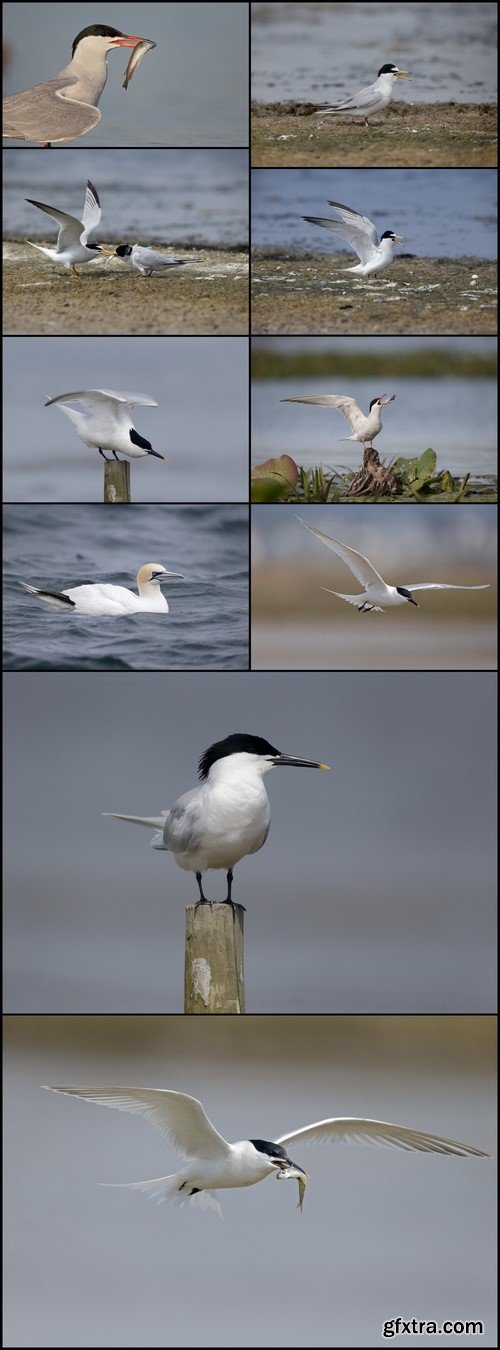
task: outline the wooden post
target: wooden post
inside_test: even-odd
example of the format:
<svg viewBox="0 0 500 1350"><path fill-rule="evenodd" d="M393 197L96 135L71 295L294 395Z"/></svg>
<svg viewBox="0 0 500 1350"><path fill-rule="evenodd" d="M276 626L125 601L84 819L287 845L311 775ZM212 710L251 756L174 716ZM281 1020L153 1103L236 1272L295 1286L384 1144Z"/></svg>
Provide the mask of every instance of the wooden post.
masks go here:
<svg viewBox="0 0 500 1350"><path fill-rule="evenodd" d="M112 460L106 460L104 476L104 503L130 503L131 499L130 490L130 461L125 461Z"/></svg>
<svg viewBox="0 0 500 1350"><path fill-rule="evenodd" d="M244 908L237 904L214 903L203 905L189 905L186 910L186 930L184 1008L185 1014L237 1014L245 1012L243 947L244 929Z"/></svg>

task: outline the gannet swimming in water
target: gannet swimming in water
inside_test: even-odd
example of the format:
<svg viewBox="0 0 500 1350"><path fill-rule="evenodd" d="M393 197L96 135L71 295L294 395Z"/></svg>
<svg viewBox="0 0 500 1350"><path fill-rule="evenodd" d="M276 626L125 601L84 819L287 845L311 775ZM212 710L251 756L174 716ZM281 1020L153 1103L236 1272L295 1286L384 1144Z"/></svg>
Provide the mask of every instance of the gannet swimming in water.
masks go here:
<svg viewBox="0 0 500 1350"><path fill-rule="evenodd" d="M48 148L52 143L79 138L94 127L102 118L97 106L106 83L108 73L107 52L118 47L131 48L146 41L151 47L157 45L137 36L124 35L118 30L105 24L92 24L81 31L73 41L71 62L53 78L4 99L3 106L3 135L7 138L39 142Z"/></svg>
<svg viewBox="0 0 500 1350"><path fill-rule="evenodd" d="M181 259L171 255L164 254L143 246L126 244L119 244L110 257L117 257L123 261L128 261L142 276L149 276L155 271L166 273L170 269L189 264L196 260L191 258Z"/></svg>
<svg viewBox="0 0 500 1350"><path fill-rule="evenodd" d="M395 395L378 397L371 400L369 414L365 415L354 398L349 396L331 395L303 396L289 397L279 401L284 402L291 402L318 405L337 408L347 420L352 428L353 434L346 438L338 438L343 441L355 441L363 444L367 443L371 445L374 437L378 435L382 428L381 409L395 400Z"/></svg>
<svg viewBox="0 0 500 1350"><path fill-rule="evenodd" d="M78 435L85 445L98 449L102 457L106 460L104 449L111 451L117 460L119 452L131 459L152 455L165 461L166 456L152 449L151 444L137 432L132 423L131 411L134 406L158 407L156 401L145 395L127 395L107 390L80 390L47 399L44 406L56 405L74 423ZM83 409L82 413L65 405L74 402L79 403Z"/></svg>
<svg viewBox="0 0 500 1350"><path fill-rule="evenodd" d="M106 583L85 584L59 592L36 588L24 582L20 583L27 591L55 609L95 616L124 616L135 613L169 613L168 603L160 588L164 581L171 578L183 579L182 574L167 571L161 564L148 563L141 567L137 575L138 595L124 587Z"/></svg>
<svg viewBox="0 0 500 1350"><path fill-rule="evenodd" d="M88 179L82 216L81 220L56 208L31 199L25 199L30 203L47 214L59 223L59 232L55 247L40 246L27 239L28 244L44 254L54 262L62 264L66 270L77 276L75 262L85 263L96 259L103 250L101 245L89 242L90 236L99 225L101 218L101 208L97 190Z"/></svg>
<svg viewBox="0 0 500 1350"><path fill-rule="evenodd" d="M341 218L342 224L327 218L301 217L306 221L323 227L347 241L360 260L357 265L343 270L365 276L373 274L387 267L394 259L394 244L404 242L404 238L395 234L392 230L384 231L379 242L374 222L348 207L330 200L329 204Z"/></svg>
<svg viewBox="0 0 500 1350"><path fill-rule="evenodd" d="M415 583L402 586L391 586L386 584L367 558L355 550L333 539L325 533L308 525L301 517L296 518L324 544L340 557L365 589L360 595L338 593L322 587L326 591L357 607L360 612L383 612L383 608L400 606L408 602L418 607L417 603L413 598L413 592L419 590L476 590L489 588L489 584L463 586L445 583Z"/></svg>
<svg viewBox="0 0 500 1350"><path fill-rule="evenodd" d="M459 1157L488 1157L482 1150L450 1139L390 1123L360 1118L327 1118L281 1136L275 1141L257 1138L228 1143L210 1122L200 1101L184 1093L166 1090L119 1087L51 1087L47 1090L81 1098L90 1102L141 1116L165 1139L186 1162L181 1172L152 1180L129 1183L103 1183L113 1186L140 1191L160 1203L168 1201L176 1206L191 1202L203 1208L212 1208L222 1217L215 1190L251 1186L273 1175L278 1179L297 1179L299 1191L298 1207L301 1211L309 1174L288 1156L287 1145L316 1143L355 1143Z"/></svg>
<svg viewBox="0 0 500 1350"><path fill-rule="evenodd" d="M198 904L209 903L202 890L202 874L208 870L224 870L227 874L227 894L223 903L233 904L232 897L233 867L245 856L258 852L267 840L270 824L270 806L263 779L276 766L294 766L327 769L327 765L283 754L261 737L244 734L233 734L209 747L202 755L199 762L200 785L179 797L170 810L166 810L156 817L141 817L107 812L102 814L156 830L151 843L154 848L172 852L177 865L184 870L195 871L199 892Z"/></svg>
<svg viewBox="0 0 500 1350"><path fill-rule="evenodd" d="M370 85L360 90L356 94L333 105L316 110L316 115L348 114L355 117L363 117L366 126L370 116L384 109L392 102L395 83L397 79L410 80L409 72L400 69L392 63L386 63L379 70L377 80Z"/></svg>

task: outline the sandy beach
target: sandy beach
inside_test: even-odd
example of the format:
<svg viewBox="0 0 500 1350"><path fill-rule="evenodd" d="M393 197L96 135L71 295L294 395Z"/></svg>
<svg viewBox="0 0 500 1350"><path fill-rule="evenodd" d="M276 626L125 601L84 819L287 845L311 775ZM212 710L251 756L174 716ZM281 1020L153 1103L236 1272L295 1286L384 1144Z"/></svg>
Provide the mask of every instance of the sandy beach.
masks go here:
<svg viewBox="0 0 500 1350"><path fill-rule="evenodd" d="M199 249L181 254L194 258L189 267L174 269L166 276L156 275L145 278L116 261L107 266L99 261L80 266L80 279L54 267L50 261L36 256L31 248L19 240L7 240L4 244L4 333L12 335L68 335L97 334L190 335L245 334L248 326L248 257L242 251Z"/></svg>
<svg viewBox="0 0 500 1350"><path fill-rule="evenodd" d="M344 165L351 167L491 167L497 164L497 108L492 104L471 104L443 103L406 105L394 103L385 113L371 119L367 128L357 119L318 115L315 104L283 102L254 104L252 108L252 166L257 167L328 167Z"/></svg>

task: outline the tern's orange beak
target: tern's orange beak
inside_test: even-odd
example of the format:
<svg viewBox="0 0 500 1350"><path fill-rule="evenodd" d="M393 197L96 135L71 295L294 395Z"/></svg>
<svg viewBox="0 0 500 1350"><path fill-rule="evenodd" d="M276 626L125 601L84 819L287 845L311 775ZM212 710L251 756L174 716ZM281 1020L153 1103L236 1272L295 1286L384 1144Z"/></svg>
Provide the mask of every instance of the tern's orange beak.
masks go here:
<svg viewBox="0 0 500 1350"><path fill-rule="evenodd" d="M112 45L120 47L128 47L133 48L139 43L148 40L139 36L129 35L123 35L111 39Z"/></svg>

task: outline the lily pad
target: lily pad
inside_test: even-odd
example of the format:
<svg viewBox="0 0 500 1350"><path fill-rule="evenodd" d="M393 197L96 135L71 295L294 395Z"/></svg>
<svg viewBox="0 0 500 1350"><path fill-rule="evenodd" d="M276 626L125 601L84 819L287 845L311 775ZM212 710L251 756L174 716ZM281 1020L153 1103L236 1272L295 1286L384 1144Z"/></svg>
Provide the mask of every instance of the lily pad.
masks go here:
<svg viewBox="0 0 500 1350"><path fill-rule="evenodd" d="M251 474L252 486L252 502L272 502L286 497L295 490L299 475L298 467L291 457L286 454L278 457L269 459L253 469Z"/></svg>

